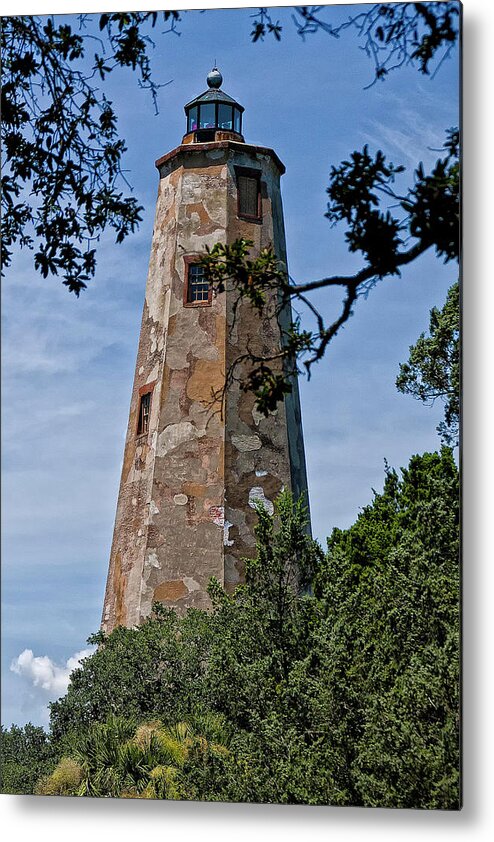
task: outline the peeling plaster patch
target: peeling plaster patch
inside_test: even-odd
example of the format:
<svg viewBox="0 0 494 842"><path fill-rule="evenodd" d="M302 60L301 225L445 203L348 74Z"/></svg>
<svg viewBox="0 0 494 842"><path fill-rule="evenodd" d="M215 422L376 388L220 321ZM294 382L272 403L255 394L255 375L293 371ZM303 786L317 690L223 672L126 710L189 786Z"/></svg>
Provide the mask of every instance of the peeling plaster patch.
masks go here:
<svg viewBox="0 0 494 842"><path fill-rule="evenodd" d="M217 506L210 506L209 513L213 521L217 526L224 527L224 508Z"/></svg>
<svg viewBox="0 0 494 842"><path fill-rule="evenodd" d="M257 470L256 469L255 474L257 477L263 477L267 475L269 473L265 470Z"/></svg>
<svg viewBox="0 0 494 842"><path fill-rule="evenodd" d="M160 319L162 308L162 298L160 286L157 284L147 284L146 295L145 299L148 309L149 316L155 323Z"/></svg>
<svg viewBox="0 0 494 842"><path fill-rule="evenodd" d="M201 587L197 581L190 577L185 576L184 578L183 576L183 581L187 588L189 592L194 591L198 591Z"/></svg>
<svg viewBox="0 0 494 842"><path fill-rule="evenodd" d="M154 591L154 601L174 601L182 598L187 595L188 592L183 580L169 580L164 582L163 582L156 587Z"/></svg>
<svg viewBox="0 0 494 842"><path fill-rule="evenodd" d="M237 527L240 539L244 543L248 546L255 546L256 541L251 529L247 524L246 517L246 512L242 509L238 509L228 508L228 516L232 518L233 525Z"/></svg>
<svg viewBox="0 0 494 842"><path fill-rule="evenodd" d="M157 363L153 368L151 372L149 374L146 380L146 384L149 384L155 382L158 378L159 371L159 367Z"/></svg>
<svg viewBox="0 0 494 842"><path fill-rule="evenodd" d="M149 506L149 511L150 517L152 517L157 514L159 514L160 510L159 509L153 500L151 500Z"/></svg>
<svg viewBox="0 0 494 842"><path fill-rule="evenodd" d="M170 369L174 371L188 368L189 364L187 360L186 355L181 347L176 347L172 344L167 350L166 359L166 363Z"/></svg>
<svg viewBox="0 0 494 842"><path fill-rule="evenodd" d="M174 495L174 503L177 505L186 505L188 501L188 499L187 495L179 493L179 494Z"/></svg>
<svg viewBox="0 0 494 842"><path fill-rule="evenodd" d="M218 392L224 384L224 375L220 364L216 361L201 359L197 359L193 372L190 376L186 388L187 396L192 400L201 402L209 406L211 402L214 398L214 394Z"/></svg>
<svg viewBox="0 0 494 842"><path fill-rule="evenodd" d="M151 615L152 608L151 605L143 606L145 605L141 604L141 619L143 620L149 616Z"/></svg>
<svg viewBox="0 0 494 842"><path fill-rule="evenodd" d="M237 559L233 556L229 554L225 554L225 582L231 585L235 585L239 584L241 580L237 566Z"/></svg>
<svg viewBox="0 0 494 842"><path fill-rule="evenodd" d="M262 487L252 487L249 493L249 497L248 502L250 507L255 509L257 504L261 503L266 510L271 516L274 512L274 506L272 502L265 496L264 491Z"/></svg>
<svg viewBox="0 0 494 842"><path fill-rule="evenodd" d="M144 366L140 366L138 373L141 375L142 374L144 370Z"/></svg>
<svg viewBox="0 0 494 842"><path fill-rule="evenodd" d="M154 552L150 552L146 560L146 564L149 566L157 568L161 567L160 566L159 561L156 553Z"/></svg>
<svg viewBox="0 0 494 842"><path fill-rule="evenodd" d="M164 289L162 284L148 282L146 287L145 302L146 303L149 317L155 324L158 323L158 325L163 322L163 318L165 311L165 305L169 295L169 291Z"/></svg>
<svg viewBox="0 0 494 842"><path fill-rule="evenodd" d="M229 529L234 525L227 520L226 520L224 524L224 546L233 546L234 542L234 541L229 539Z"/></svg>
<svg viewBox="0 0 494 842"><path fill-rule="evenodd" d="M132 500L132 505L135 506L137 505L137 498L133 497Z"/></svg>
<svg viewBox="0 0 494 842"><path fill-rule="evenodd" d="M262 444L261 440L258 436L254 435L250 436L246 435L232 435L231 439L234 446L237 450L242 452L258 450L261 448Z"/></svg>
<svg viewBox="0 0 494 842"><path fill-rule="evenodd" d="M158 438L158 447L157 456L162 457L185 442L204 435L206 431L200 431L190 422L185 421L176 424L172 424L165 428Z"/></svg>
<svg viewBox="0 0 494 842"><path fill-rule="evenodd" d="M263 413L260 413L255 406L252 410L252 416L256 426L259 426L260 421L264 419L265 417Z"/></svg>

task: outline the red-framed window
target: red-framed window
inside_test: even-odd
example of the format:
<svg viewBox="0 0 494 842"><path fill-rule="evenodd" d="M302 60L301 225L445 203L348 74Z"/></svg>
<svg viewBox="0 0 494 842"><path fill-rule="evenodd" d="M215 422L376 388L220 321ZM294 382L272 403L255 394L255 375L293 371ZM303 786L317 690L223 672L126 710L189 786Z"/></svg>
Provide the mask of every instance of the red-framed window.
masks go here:
<svg viewBox="0 0 494 842"><path fill-rule="evenodd" d="M205 270L197 256L188 256L184 257L185 263L184 306L206 306L211 305L212 299L212 290L211 285L207 279L205 274Z"/></svg>
<svg viewBox="0 0 494 842"><path fill-rule="evenodd" d="M136 435L139 436L147 435L149 431L152 395L156 380L153 382L145 385L139 389L139 409L138 413Z"/></svg>
<svg viewBox="0 0 494 842"><path fill-rule="evenodd" d="M237 186L237 213L238 217L249 221L258 222L262 221L261 180L261 171L255 169L240 167L235 167Z"/></svg>

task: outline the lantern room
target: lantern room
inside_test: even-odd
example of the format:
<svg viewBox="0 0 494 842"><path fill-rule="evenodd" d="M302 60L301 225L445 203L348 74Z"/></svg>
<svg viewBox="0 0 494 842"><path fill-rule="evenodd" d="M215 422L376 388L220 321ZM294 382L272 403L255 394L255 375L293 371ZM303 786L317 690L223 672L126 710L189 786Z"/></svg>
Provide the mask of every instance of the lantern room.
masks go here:
<svg viewBox="0 0 494 842"><path fill-rule="evenodd" d="M202 143L228 139L244 142L242 134L242 114L245 109L231 97L220 89L224 78L215 66L207 76L208 90L187 104L184 109L187 117L187 130L182 143Z"/></svg>

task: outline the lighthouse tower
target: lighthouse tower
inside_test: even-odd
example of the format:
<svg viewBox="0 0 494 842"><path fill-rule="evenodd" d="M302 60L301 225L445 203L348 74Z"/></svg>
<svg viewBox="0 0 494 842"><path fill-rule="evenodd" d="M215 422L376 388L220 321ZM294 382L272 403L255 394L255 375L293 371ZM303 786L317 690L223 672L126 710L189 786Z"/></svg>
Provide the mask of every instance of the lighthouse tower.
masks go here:
<svg viewBox="0 0 494 842"><path fill-rule="evenodd" d="M110 632L116 625L135 626L150 614L154 601L181 609L209 607L208 582L213 575L230 591L244 579L244 559L253 555L255 547L256 500L272 511L273 501L283 488L289 488L297 498L307 490L299 398L296 380L292 392L267 419L256 411L253 393L243 391L236 379L227 389L223 407L218 399L231 363L248 349L268 354L280 348L280 328L276 316L261 321L246 300L237 301L233 288L216 295L207 282L199 261L206 248L218 242L230 244L240 237L253 241L252 256L271 243L281 263L287 265L280 183L285 168L272 149L245 143L242 131L243 107L221 90L222 75L215 67L207 77L208 89L185 106L187 128L181 144L156 161L160 179L147 283L103 614L102 628Z"/></svg>

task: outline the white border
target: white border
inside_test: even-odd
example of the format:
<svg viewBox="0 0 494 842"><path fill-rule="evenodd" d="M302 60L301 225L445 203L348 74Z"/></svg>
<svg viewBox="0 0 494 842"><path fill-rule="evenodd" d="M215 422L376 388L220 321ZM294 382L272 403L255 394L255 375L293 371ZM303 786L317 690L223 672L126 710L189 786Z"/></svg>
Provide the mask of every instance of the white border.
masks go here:
<svg viewBox="0 0 494 842"><path fill-rule="evenodd" d="M123 841L173 838L241 842L254 839L289 842L308 836L312 842L320 840L381 842L417 839L450 842L457 839L481 840L494 838L493 654L489 634L494 598L494 562L492 528L493 431L491 405L493 360L490 339L494 332L493 222L493 140L492 109L494 78L494 5L491 0L464 0L464 238L465 250L464 273L464 517L464 810L460 813L436 813L345 808L328 808L145 802L0 796L0 808L4 838L56 842L109 839ZM120 10L124 5L116 0L67 2L40 0L3 0L2 15ZM253 6L253 3L217 3L205 1L179 4L184 8ZM155 3L134 0L128 5L134 10L148 10L156 7ZM159 9L176 7L175 3L161 2ZM270 6L288 4L274 1Z"/></svg>

